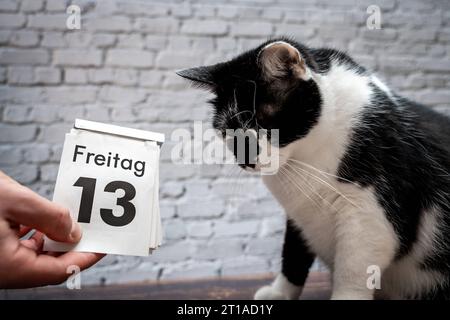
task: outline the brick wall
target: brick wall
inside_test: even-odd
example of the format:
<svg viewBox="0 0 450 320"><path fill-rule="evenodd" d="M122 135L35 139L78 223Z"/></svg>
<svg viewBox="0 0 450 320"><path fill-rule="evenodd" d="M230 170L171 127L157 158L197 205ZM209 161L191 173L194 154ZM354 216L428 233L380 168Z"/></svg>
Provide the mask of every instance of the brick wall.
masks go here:
<svg viewBox="0 0 450 320"><path fill-rule="evenodd" d="M163 132L169 136L174 128L192 128L194 120L208 120L211 114L206 102L208 94L192 88L174 74L175 69L220 61L275 35L289 35L312 45L331 45L346 50L360 62L378 72L380 77L401 93L445 112L450 100L450 4L449 0L413 1L388 0L338 1L311 0L181 1L72 1L82 7L82 29L73 31L66 29L65 0L0 0L0 169L47 197L51 197L57 172L63 138L77 117ZM223 276L274 271L279 270L279 257L284 225L281 211L257 178L243 174L235 167L189 165L181 166L170 163L171 141L164 146L161 163L161 207L166 235L164 247L149 258L109 256L97 266L84 274L83 283L115 283L144 280ZM382 9L382 30L370 30L366 28L367 7L374 4Z"/></svg>

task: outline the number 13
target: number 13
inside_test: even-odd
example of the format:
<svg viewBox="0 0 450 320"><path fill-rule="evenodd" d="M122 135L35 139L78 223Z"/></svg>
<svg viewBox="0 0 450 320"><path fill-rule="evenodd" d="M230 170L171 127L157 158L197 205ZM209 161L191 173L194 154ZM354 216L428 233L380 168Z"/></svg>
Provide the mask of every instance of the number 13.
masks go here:
<svg viewBox="0 0 450 320"><path fill-rule="evenodd" d="M119 217L113 215L113 211L109 209L100 208L100 215L103 221L109 225L118 227L127 225L133 220L136 214L135 206L130 201L136 196L136 191L133 185L124 181L112 181L106 185L104 192L114 192L119 189L124 190L125 192L124 197L118 198L116 204L120 206L124 209L123 215ZM92 212L93 203L96 184L96 178L81 177L75 182L74 186L81 187L83 188L81 198L78 218L78 222L83 223L90 223Z"/></svg>

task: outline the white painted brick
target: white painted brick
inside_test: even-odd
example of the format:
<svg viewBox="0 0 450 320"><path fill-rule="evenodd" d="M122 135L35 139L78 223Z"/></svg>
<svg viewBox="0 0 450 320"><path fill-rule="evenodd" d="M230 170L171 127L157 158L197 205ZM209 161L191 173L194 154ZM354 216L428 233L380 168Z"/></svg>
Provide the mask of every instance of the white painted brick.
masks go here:
<svg viewBox="0 0 450 320"><path fill-rule="evenodd" d="M46 10L49 11L65 11L67 7L67 1L63 0L46 0Z"/></svg>
<svg viewBox="0 0 450 320"><path fill-rule="evenodd" d="M277 237L265 238L258 238L250 239L247 245L246 251L249 255L260 256L269 256L276 257L277 255L281 255L282 250L283 238L281 234Z"/></svg>
<svg viewBox="0 0 450 320"><path fill-rule="evenodd" d="M217 16L221 18L230 19L237 17L239 9L237 7L231 6L222 6L217 9Z"/></svg>
<svg viewBox="0 0 450 320"><path fill-rule="evenodd" d="M283 233L285 229L286 222L286 218L282 215L278 215L271 218L265 218L261 223L261 232L260 230L261 237L268 237L277 234Z"/></svg>
<svg viewBox="0 0 450 320"><path fill-rule="evenodd" d="M2 67L0 67L0 83L2 83L6 82L7 78L7 72L6 68Z"/></svg>
<svg viewBox="0 0 450 320"><path fill-rule="evenodd" d="M129 2L117 2L117 11L125 15L139 16L144 15L147 17L162 16L167 16L169 10L168 6L161 3L155 3L135 2L137 3Z"/></svg>
<svg viewBox="0 0 450 320"><path fill-rule="evenodd" d="M39 37L37 32L31 31L15 31L11 34L10 41L12 45L24 47L31 47L37 45L39 41Z"/></svg>
<svg viewBox="0 0 450 320"><path fill-rule="evenodd" d="M69 32L64 35L66 46L68 48L85 48L90 47L92 39L92 34L84 32Z"/></svg>
<svg viewBox="0 0 450 320"><path fill-rule="evenodd" d="M19 1L15 0L3 0L1 1L0 2L0 11L7 12L12 12L17 11L19 3Z"/></svg>
<svg viewBox="0 0 450 320"><path fill-rule="evenodd" d="M436 59L424 58L420 58L416 60L417 66L418 66L423 69L428 71L443 72L450 72L450 64L448 59Z"/></svg>
<svg viewBox="0 0 450 320"><path fill-rule="evenodd" d="M33 102L42 101L43 97L43 92L42 88L26 87L0 86L0 101L5 101L15 103L28 103Z"/></svg>
<svg viewBox="0 0 450 320"><path fill-rule="evenodd" d="M0 145L0 165L17 165L17 164L22 162L23 157L23 153L21 149L16 146L12 145Z"/></svg>
<svg viewBox="0 0 450 320"><path fill-rule="evenodd" d="M11 38L12 32L11 30L0 30L0 44L6 44L8 43L10 38Z"/></svg>
<svg viewBox="0 0 450 320"><path fill-rule="evenodd" d="M107 122L111 121L110 120L110 109L105 107L97 106L93 105L95 106L88 106L86 114L86 118L92 121Z"/></svg>
<svg viewBox="0 0 450 320"><path fill-rule="evenodd" d="M201 279L217 277L219 274L220 266L220 262L204 262L194 261L190 262L165 268L161 276L161 280L180 279Z"/></svg>
<svg viewBox="0 0 450 320"><path fill-rule="evenodd" d="M160 212L162 219L169 219L175 217L176 213L176 209L175 205L170 204L166 203L163 201L161 201L160 204Z"/></svg>
<svg viewBox="0 0 450 320"><path fill-rule="evenodd" d="M91 44L95 47L100 47L100 48L112 46L116 41L116 36L113 34L102 33L98 33L96 32L92 37Z"/></svg>
<svg viewBox="0 0 450 320"><path fill-rule="evenodd" d="M165 197L176 198L180 196L185 192L185 188L183 184L178 181L169 181L167 182L163 182L161 186L160 193L163 197Z"/></svg>
<svg viewBox="0 0 450 320"><path fill-rule="evenodd" d="M59 30L63 31L67 30L66 21L68 15L62 14L38 14L34 15L30 15L28 18L28 27L32 28L48 30Z"/></svg>
<svg viewBox="0 0 450 320"><path fill-rule="evenodd" d="M228 26L226 22L218 20L204 20L200 21L196 20L186 21L181 28L181 32L186 34L199 35L225 35L228 30Z"/></svg>
<svg viewBox="0 0 450 320"><path fill-rule="evenodd" d="M39 64L43 64L47 63L49 59L49 55L46 50L38 49L8 49L4 50L0 50L0 64L29 64L34 65Z"/></svg>
<svg viewBox="0 0 450 320"><path fill-rule="evenodd" d="M57 84L61 82L61 70L57 68L47 67L38 67L36 68L35 69L34 76L34 80L36 83L49 84Z"/></svg>
<svg viewBox="0 0 450 320"><path fill-rule="evenodd" d="M88 72L88 76L89 82L97 84L109 84L128 85L132 85L136 84L138 80L137 71L130 69L119 69L104 68L100 69L90 69Z"/></svg>
<svg viewBox="0 0 450 320"><path fill-rule="evenodd" d="M163 163L160 167L160 175L161 181L165 181L163 179L169 180L172 179L183 179L188 178L194 176L194 175L196 171L196 166L192 165L184 165L182 166L177 164L167 163ZM156 127L154 131L157 131Z"/></svg>
<svg viewBox="0 0 450 320"><path fill-rule="evenodd" d="M191 66L196 66L201 65L202 60L200 55L188 52L182 52L162 51L158 56L156 60L156 65L161 68L167 68L174 69L186 67Z"/></svg>
<svg viewBox="0 0 450 320"><path fill-rule="evenodd" d="M114 86L105 86L100 89L99 98L101 101L112 102L136 103L141 102L145 99L147 94L145 90L133 88L129 88Z"/></svg>
<svg viewBox="0 0 450 320"><path fill-rule="evenodd" d="M210 241L206 241L203 239L195 242L195 250L193 256L197 259L208 260L223 259L235 257L238 257L243 254L243 244L242 240L238 239L211 239Z"/></svg>
<svg viewBox="0 0 450 320"><path fill-rule="evenodd" d="M85 118L85 107L84 105L80 105L76 106L70 105L72 106L58 106L58 107L54 109L57 111L57 115L58 119L60 119L65 122L69 122L73 123L77 118Z"/></svg>
<svg viewBox="0 0 450 320"><path fill-rule="evenodd" d="M187 36L180 36L176 35L178 36L170 36L168 44L167 49L174 51L186 51L190 50L192 41L191 37Z"/></svg>
<svg viewBox="0 0 450 320"><path fill-rule="evenodd" d="M144 40L143 42L144 37L140 34L134 34L128 35L130 34L127 34L123 35L118 35L117 40L117 47L124 48L142 48L144 45Z"/></svg>
<svg viewBox="0 0 450 320"><path fill-rule="evenodd" d="M22 0L21 7L21 11L26 12L34 12L39 11L43 8L44 4L44 1L42 0Z"/></svg>
<svg viewBox="0 0 450 320"><path fill-rule="evenodd" d="M196 17L205 18L214 17L215 15L215 8L211 6L198 6L194 8L194 13Z"/></svg>
<svg viewBox="0 0 450 320"><path fill-rule="evenodd" d="M269 272L269 265L267 260L259 257L245 256L236 258L228 259L223 262L222 271L222 276L250 275L255 275Z"/></svg>
<svg viewBox="0 0 450 320"><path fill-rule="evenodd" d="M17 164L13 166L6 166L2 167L2 171L18 182L22 184L30 184L35 181L38 177L38 169L36 165L30 164Z"/></svg>
<svg viewBox="0 0 450 320"><path fill-rule="evenodd" d="M8 75L7 73L8 82L12 84L29 84L33 83L33 69L30 67L18 66L14 66L16 67L12 67L8 68Z"/></svg>
<svg viewBox="0 0 450 320"><path fill-rule="evenodd" d="M8 14L0 13L0 28L19 28L23 26L24 26L26 19L24 15L20 14Z"/></svg>
<svg viewBox="0 0 450 320"><path fill-rule="evenodd" d="M160 34L176 33L178 29L178 20L174 19L166 17L167 18L137 18L135 24L135 30L142 32Z"/></svg>
<svg viewBox="0 0 450 320"><path fill-rule="evenodd" d="M209 52L214 50L214 42L212 38L207 38L204 37L200 38L194 38L192 42L192 48L195 50L201 51L205 51Z"/></svg>
<svg viewBox="0 0 450 320"><path fill-rule="evenodd" d="M150 52L141 50L133 50L117 49L108 51L106 60L106 64L112 66L135 67L151 67L153 64L154 54Z"/></svg>
<svg viewBox="0 0 450 320"><path fill-rule="evenodd" d="M20 123L29 122L30 120L30 109L28 106L20 105L14 105L10 106L6 106L3 111L3 119L5 122L16 123Z"/></svg>
<svg viewBox="0 0 450 320"><path fill-rule="evenodd" d="M153 50L158 50L162 49L166 46L167 40L165 36L157 35L153 35L149 34L151 35L146 35L145 38L144 42L145 48Z"/></svg>
<svg viewBox="0 0 450 320"><path fill-rule="evenodd" d="M40 176L42 181L47 182L52 182L52 183L56 181L58 170L59 165L55 164L45 164L40 166Z"/></svg>
<svg viewBox="0 0 450 320"><path fill-rule="evenodd" d="M88 79L87 74L87 70L85 69L76 69L68 68L64 70L64 79L66 83L77 84L82 84L87 83Z"/></svg>
<svg viewBox="0 0 450 320"><path fill-rule="evenodd" d="M366 28L362 30L362 37L370 40L385 41L395 40L398 36L403 37L403 32L399 36L397 30L390 28L386 28L370 30ZM337 33L340 30L336 30ZM320 29L319 32L320 34Z"/></svg>
<svg viewBox="0 0 450 320"><path fill-rule="evenodd" d="M193 257L194 244L189 240L176 241L178 242L168 243L164 244L164 250L156 250L152 255L152 261L157 262L165 262L182 261L187 259Z"/></svg>
<svg viewBox="0 0 450 320"><path fill-rule="evenodd" d="M221 179L217 179L212 185L212 192L219 195L230 197L238 197L242 196L243 190L247 191L245 196L253 199L262 198L268 194L267 190L259 179ZM252 192L248 194L248 190L252 190Z"/></svg>
<svg viewBox="0 0 450 320"><path fill-rule="evenodd" d="M209 200L201 200L197 199L196 201L186 201L178 204L177 211L179 216L185 218L210 218L219 217L223 214L224 210L224 204L223 200L219 199Z"/></svg>
<svg viewBox="0 0 450 320"><path fill-rule="evenodd" d="M191 17L193 12L191 6L183 4L177 4L171 7L171 14L176 17L185 18Z"/></svg>
<svg viewBox="0 0 450 320"><path fill-rule="evenodd" d="M271 23L265 22L238 22L231 25L232 30L232 34L238 36L246 36L253 37L251 36L261 37L270 36L273 31L273 27Z"/></svg>
<svg viewBox="0 0 450 320"><path fill-rule="evenodd" d="M245 8L241 8L238 12L238 18L241 19L250 19L248 20L258 19L261 14L261 8L253 7L243 7Z"/></svg>
<svg viewBox="0 0 450 320"><path fill-rule="evenodd" d="M214 235L217 237L225 237L248 236L252 236L257 234L259 226L259 221L255 220L250 221L232 222L219 221L215 222L214 227Z"/></svg>
<svg viewBox="0 0 450 320"><path fill-rule="evenodd" d="M123 108L123 106L120 106L116 108L111 108L111 120L118 123L124 122L132 122L134 121L136 117L132 109L130 108Z"/></svg>
<svg viewBox="0 0 450 320"><path fill-rule="evenodd" d="M261 17L265 20L276 21L276 22L281 20L283 18L284 14L283 10L275 8L267 8L269 9L264 9L261 15Z"/></svg>
<svg viewBox="0 0 450 320"><path fill-rule="evenodd" d="M306 40L312 37L315 33L315 29L313 28L300 25L290 24L282 24L278 25L277 23L276 28L276 34L282 36L294 37L294 38L300 40L298 41L305 40Z"/></svg>
<svg viewBox="0 0 450 320"><path fill-rule="evenodd" d="M132 27L130 18L121 16L108 16L104 17L96 17L95 19L91 19L85 23L86 29L90 31L101 31L118 32L122 32L131 31Z"/></svg>
<svg viewBox="0 0 450 320"><path fill-rule="evenodd" d="M50 161L53 162L58 162L60 161L62 152L63 146L62 144L59 144L55 145L51 145L51 156Z"/></svg>
<svg viewBox="0 0 450 320"><path fill-rule="evenodd" d="M171 240L177 240L185 238L187 233L185 223L179 219L174 219L169 222L163 223L164 235L164 239Z"/></svg>
<svg viewBox="0 0 450 320"><path fill-rule="evenodd" d="M89 50L77 49L63 49L61 50L56 50L54 53L54 60L56 65L75 66L97 66L101 65L102 59L102 55L100 50L93 50L87 49Z"/></svg>
<svg viewBox="0 0 450 320"><path fill-rule="evenodd" d="M78 86L76 87L65 87L61 86L59 87L47 87L45 90L45 95L48 102L52 104L58 104L62 105L64 104L87 103L94 102L96 99L97 88L93 87Z"/></svg>
<svg viewBox="0 0 450 320"><path fill-rule="evenodd" d="M202 222L190 222L186 223L187 232L190 238L207 238L211 237L213 233L212 222L210 221L206 221Z"/></svg>
<svg viewBox="0 0 450 320"><path fill-rule="evenodd" d="M73 124L65 124L57 123L55 124L45 125L40 127L40 133L38 138L39 142L43 142L51 144L62 144L64 140L66 132L67 134L73 126ZM56 161L59 161L60 157L59 155L58 160Z"/></svg>
<svg viewBox="0 0 450 320"><path fill-rule="evenodd" d="M51 48L61 48L66 46L66 42L62 33L60 32L45 32L42 37L41 46Z"/></svg>
<svg viewBox="0 0 450 320"><path fill-rule="evenodd" d="M450 92L447 90L434 90L431 92L426 92L420 95L419 98L422 103L427 104L435 105L440 104L448 104L450 100Z"/></svg>
<svg viewBox="0 0 450 320"><path fill-rule="evenodd" d="M19 125L1 124L0 122L0 142L24 142L31 141L36 136L37 128L35 125Z"/></svg>
<svg viewBox="0 0 450 320"><path fill-rule="evenodd" d="M140 71L139 76L139 85L143 87L152 87L152 88L156 87L160 87L163 81L164 75L164 73L156 70L152 70L150 71Z"/></svg>
<svg viewBox="0 0 450 320"><path fill-rule="evenodd" d="M210 190L209 184L210 180L193 180L189 181L186 181L184 185L186 190L185 194L188 199L204 199L204 194L209 194Z"/></svg>
<svg viewBox="0 0 450 320"><path fill-rule="evenodd" d="M229 38L217 38L216 41L217 45L217 49L220 51L236 51L237 49L237 43L235 39Z"/></svg>
<svg viewBox="0 0 450 320"><path fill-rule="evenodd" d="M130 269L123 268L123 270L119 270L116 272L100 272L98 277L105 277L107 274L106 283L109 284L119 284L142 283L142 281L157 281L160 273L160 267L151 262L142 262L138 267ZM83 283L90 284L89 279L86 280L85 272L83 272ZM96 276L92 277L94 281L95 281ZM96 285L96 281L91 283Z"/></svg>
<svg viewBox="0 0 450 320"><path fill-rule="evenodd" d="M189 87L190 84L185 81L185 79L184 79L179 76L174 72L170 72L172 70L168 70L169 72L167 72L163 82L162 81L162 85L164 89L179 90L183 90ZM161 85L161 82L158 82L159 85Z"/></svg>
<svg viewBox="0 0 450 320"><path fill-rule="evenodd" d="M24 149L24 158L25 158L27 162L36 163L40 163L48 161L50 158L50 148L45 144L40 144L32 143L34 144L27 145Z"/></svg>

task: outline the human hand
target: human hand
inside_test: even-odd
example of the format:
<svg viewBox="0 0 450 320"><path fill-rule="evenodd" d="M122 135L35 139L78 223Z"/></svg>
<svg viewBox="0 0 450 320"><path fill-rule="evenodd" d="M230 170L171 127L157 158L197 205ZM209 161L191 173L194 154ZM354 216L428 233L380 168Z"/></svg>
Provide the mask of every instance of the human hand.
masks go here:
<svg viewBox="0 0 450 320"><path fill-rule="evenodd" d="M56 241L72 243L77 243L81 238L81 230L79 224L72 220L68 210L40 196L29 189L21 185L0 171L0 288L20 288L40 286L60 283L66 280L71 274L67 272L69 266L76 265L82 270L92 266L102 258L104 254L75 252L61 253L42 252L44 235ZM37 230L29 240L19 240L33 229Z"/></svg>

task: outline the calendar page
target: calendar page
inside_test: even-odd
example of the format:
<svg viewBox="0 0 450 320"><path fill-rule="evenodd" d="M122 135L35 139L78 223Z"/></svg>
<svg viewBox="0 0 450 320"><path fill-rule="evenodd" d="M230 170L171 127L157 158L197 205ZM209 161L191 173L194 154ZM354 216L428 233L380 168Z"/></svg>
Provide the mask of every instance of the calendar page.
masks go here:
<svg viewBox="0 0 450 320"><path fill-rule="evenodd" d="M75 251L144 256L149 254L149 249L153 249L161 244L161 226L158 201L158 180L160 147L158 141L139 139L143 135L136 135L137 131L128 132L125 128L108 126L106 128L91 122L82 122L84 128L101 130L72 129L66 136L54 193L53 201L69 208L71 215L81 226L83 233L82 239L78 244L72 245L45 239L44 250L53 251Z"/></svg>

